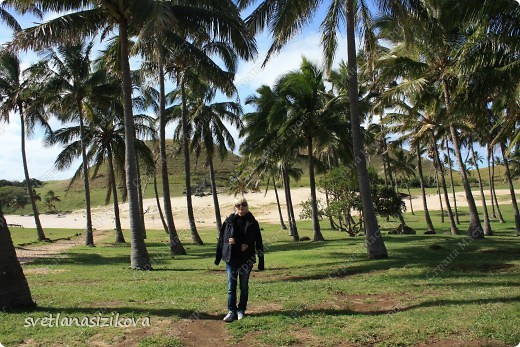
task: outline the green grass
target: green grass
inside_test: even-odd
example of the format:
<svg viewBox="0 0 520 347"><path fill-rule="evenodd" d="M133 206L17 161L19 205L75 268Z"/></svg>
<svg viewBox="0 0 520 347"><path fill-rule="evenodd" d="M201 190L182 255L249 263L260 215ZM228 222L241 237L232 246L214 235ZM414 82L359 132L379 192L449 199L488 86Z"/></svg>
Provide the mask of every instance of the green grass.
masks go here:
<svg viewBox="0 0 520 347"><path fill-rule="evenodd" d="M33 312L0 313L0 342L9 347L29 341L33 345L52 346L59 345L82 346L107 344L180 346L187 333L183 325L199 316L225 330L233 342L271 346L294 345L335 346L339 344L365 346L409 346L437 340L489 341L502 345L516 345L520 340L520 255L518 251L518 238L514 236L511 207L503 206L503 212L508 224L493 223L495 236L469 243L463 243L464 237L444 234L449 228L449 223L440 224L438 211L432 214L438 231L437 235L422 235L426 228L421 213L405 216L409 224L417 230L418 235L384 235L390 258L373 262L366 258L362 236L348 237L343 233L326 229L323 222L323 232L327 241L295 243L275 225L262 225L266 249L266 272L253 272L250 288L250 315L245 320L226 325L220 321L226 310L226 283L224 267L213 265L215 230L200 230L206 246L196 246L190 243L188 231L179 231L189 255L172 257L168 253L166 234L161 231L148 231L147 245L156 271L142 272L129 270L129 245L116 245L109 242L99 242L95 248L81 246L68 251L64 258L39 260L24 267L33 297L40 307ZM59 314L63 317L109 316L117 314L126 318L150 317L151 327L124 328L116 327L24 327L27 318L42 318ZM306 221L298 224L301 236L311 236L311 223ZM380 222L384 231L397 226L398 221ZM467 228L467 213L462 214L461 232ZM431 245L441 246L438 250L429 249Z"/></svg>
<svg viewBox="0 0 520 347"><path fill-rule="evenodd" d="M36 244L43 244L46 242L41 242L37 241L37 233L36 228L23 228L13 227L10 228L11 234L12 239L15 246L26 246ZM59 229L45 228L44 231L46 237L52 241L56 241L62 239L67 239L79 235L80 231L76 229Z"/></svg>

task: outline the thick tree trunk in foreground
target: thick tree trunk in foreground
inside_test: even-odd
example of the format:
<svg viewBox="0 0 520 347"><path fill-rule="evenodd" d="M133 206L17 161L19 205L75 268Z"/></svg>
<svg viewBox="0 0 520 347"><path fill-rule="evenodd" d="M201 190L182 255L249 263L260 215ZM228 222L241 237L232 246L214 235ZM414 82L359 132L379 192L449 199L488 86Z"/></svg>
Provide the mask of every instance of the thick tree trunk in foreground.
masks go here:
<svg viewBox="0 0 520 347"><path fill-rule="evenodd" d="M123 92L124 119L125 135L125 159L126 181L128 196L131 237L131 269L150 270L151 266L150 259L143 236L144 232L144 228L140 214L139 202L137 188L137 165L135 149L135 129L132 106L132 84L130 74L128 43L128 30L127 23L123 21L119 25L119 34L121 58L121 72Z"/></svg>
<svg viewBox="0 0 520 347"><path fill-rule="evenodd" d="M30 289L19 262L6 221L0 208L0 308L7 311L11 310L32 308L36 306L32 299Z"/></svg>
<svg viewBox="0 0 520 347"><path fill-rule="evenodd" d="M354 157L356 161L356 166L358 174L359 185L363 208L363 216L365 224L366 238L367 254L370 259L379 259L388 257L388 253L379 227L374 208L369 181L364 152L360 120L357 72L355 36L355 23L354 0L346 0L346 7L347 29L347 50L349 75L348 82L348 91L350 110L352 134Z"/></svg>

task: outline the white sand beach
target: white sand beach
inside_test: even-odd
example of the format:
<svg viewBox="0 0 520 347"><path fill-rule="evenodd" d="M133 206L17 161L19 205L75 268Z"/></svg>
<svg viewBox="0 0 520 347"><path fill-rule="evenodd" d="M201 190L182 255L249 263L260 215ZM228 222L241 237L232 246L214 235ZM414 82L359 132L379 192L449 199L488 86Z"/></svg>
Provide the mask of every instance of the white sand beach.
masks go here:
<svg viewBox="0 0 520 347"><path fill-rule="evenodd" d="M278 223L279 219L274 191L270 189L264 197L265 192L249 193L245 195L255 216L260 222L269 223ZM40 217L43 228L59 228L84 229L85 211L78 210L67 214L42 214ZM198 228L212 228L215 224L215 219L212 196L197 197L193 195L193 204L196 221ZM93 226L98 230L110 230L114 228L113 205L109 205L101 207L92 208ZM173 208L175 224L178 229L188 229L186 197L176 197L171 199ZM155 199L144 199L145 219L147 228L154 229L161 229L162 225L156 204ZM310 196L310 188L293 188L291 192L297 219L301 210L301 202L306 201ZM223 219L233 211L234 196L226 194L219 194L219 200ZM9 224L17 224L26 227L34 227L34 220L32 216L6 215L6 219ZM129 228L128 203L120 205L121 222L123 228ZM437 195L429 194L427 199L429 210L440 210L440 205ZM412 200L414 211L423 210L422 197L413 195ZM458 207L467 206L464 192L456 193ZM278 191L282 206L282 214L286 216L285 196L283 190ZM480 191L473 191L477 206L481 206ZM497 196L509 196L509 189L497 190ZM504 198L500 199L500 204L511 204L510 199ZM318 197L325 204L325 193L318 192ZM408 211L410 211L409 200L405 199ZM489 195L485 197L489 200Z"/></svg>

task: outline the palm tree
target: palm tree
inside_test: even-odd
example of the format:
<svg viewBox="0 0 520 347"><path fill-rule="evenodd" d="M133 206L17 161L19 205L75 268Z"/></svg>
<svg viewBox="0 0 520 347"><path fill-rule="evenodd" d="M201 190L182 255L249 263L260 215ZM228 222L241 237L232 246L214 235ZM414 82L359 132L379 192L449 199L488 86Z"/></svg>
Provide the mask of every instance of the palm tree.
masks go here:
<svg viewBox="0 0 520 347"><path fill-rule="evenodd" d="M484 235L489 236L493 235L490 223L490 220L488 210L484 193L483 181L480 173L479 162L482 162L483 159L475 152L473 142L471 138L469 138L468 145L471 152L473 164L474 164L477 175L479 186L482 201L482 205L484 214Z"/></svg>
<svg viewBox="0 0 520 347"><path fill-rule="evenodd" d="M125 168L128 194L130 221L132 236L131 267L137 269L151 269L150 258L143 237L143 227L140 213L137 189L137 164L134 143L135 136L132 103L132 84L130 72L129 53L129 32L139 30L140 25L151 16L153 0L134 0L119 2L110 0L74 2L59 0L38 1L37 5L43 12L52 11L59 13L67 13L49 21L24 30L18 33L11 44L17 48L29 48L37 50L62 42L73 42L108 28L118 31L120 47L120 61L125 121ZM17 1L12 2L19 8L23 8L28 5L33 5L34 1Z"/></svg>
<svg viewBox="0 0 520 347"><path fill-rule="evenodd" d="M131 267L137 269L151 269L150 260L143 237L144 228L140 214L137 186L137 163L134 145L135 136L132 105L132 83L129 59L129 34L138 33L146 22L152 20L161 20L165 27L181 22L191 29L187 32L195 33L201 28L211 28L212 36L230 38L235 44L240 45L240 54L250 58L255 51L255 45L251 35L246 29L235 5L229 0L212 1L201 6L197 3L186 3L182 1L173 1L167 5L173 7L174 17L153 17L164 2L149 0L138 0L116 1L112 0L71 2L62 0L37 1L38 7L43 11L54 11L58 13L67 13L47 22L20 32L13 41L13 47L39 49L62 41L73 41L100 32L106 33L110 30L117 30L119 42L120 62L125 122L125 167L128 195L132 244ZM34 1L8 0L22 10L34 5ZM178 42L185 42L188 49L191 43L181 37ZM213 9L211 16L207 15L209 9Z"/></svg>
<svg viewBox="0 0 520 347"><path fill-rule="evenodd" d="M453 198L455 215L456 222L458 225L460 224L459 215L457 204L457 200L455 192L455 188L453 174L453 165L451 157L451 154L452 150L449 145L449 140L447 136L446 135L445 145L446 149L446 153L444 157L444 163L448 165L450 177L450 184Z"/></svg>
<svg viewBox="0 0 520 347"><path fill-rule="evenodd" d="M418 171L423 203L425 218L427 226L427 230L426 233L431 234L436 234L435 229L432 222L428 207L425 189L425 185L423 176L422 163L422 150L421 145L418 140L416 143L415 151L417 158L417 167Z"/></svg>
<svg viewBox="0 0 520 347"><path fill-rule="evenodd" d="M48 190L44 197L45 204L49 212L55 212L56 210L56 203L61 201L61 199L57 196L53 190Z"/></svg>
<svg viewBox="0 0 520 347"><path fill-rule="evenodd" d="M5 280L0 281L0 305L4 310L13 309L21 309L32 308L36 306L32 298L30 290L22 268L19 263L7 223L0 206L0 272Z"/></svg>
<svg viewBox="0 0 520 347"><path fill-rule="evenodd" d="M343 143L348 143L348 126L344 119L343 115L336 105L339 98L325 97L325 89L322 71L316 66L303 57L300 69L282 76L276 84L276 92L284 102L284 107L271 116L272 128L279 128L278 135L282 136L292 131L292 135L286 137L283 147L289 150L302 148L306 151L308 163L311 194L311 201L314 241L320 241L324 240L320 229L316 194L315 167L317 160L314 154L317 148L321 148L338 139ZM345 154L350 150L343 150Z"/></svg>
<svg viewBox="0 0 520 347"><path fill-rule="evenodd" d="M213 197L217 230L221 230L222 224L213 164L213 159L217 153L222 161L228 153L228 147L232 152L235 148L235 142L224 122L236 127L239 131L243 128L243 124L240 118L243 112L241 106L235 102L218 102L210 103L215 96L215 89L208 86L196 98L193 105L190 105L193 128L193 135L191 143L191 148L198 160L203 150L206 154L206 162L209 168L212 192Z"/></svg>
<svg viewBox="0 0 520 347"><path fill-rule="evenodd" d="M352 140L354 156L356 163L361 196L363 204L363 216L365 223L368 256L375 259L387 258L388 254L380 232L372 199L361 130L361 121L359 105L355 36L355 21L356 13L354 9L355 0L346 0L346 7L340 0L331 0L326 2L329 6L326 17L321 26L326 65L329 71L337 48L337 30L341 24L346 22L347 40L347 50L349 77L348 91L352 132ZM281 0L263 0L246 21L257 31L269 26L274 40L267 54L266 61L276 52L280 50L310 19L317 11L318 6L325 1L310 1L294 3ZM359 16L366 24L363 28L370 27L370 12L364 1L357 1ZM398 5L399 1L381 0L376 3L384 9L395 12L399 9ZM244 8L256 2L252 0L239 0L240 7ZM373 43L371 34L369 30L365 36L365 43Z"/></svg>
<svg viewBox="0 0 520 347"><path fill-rule="evenodd" d="M34 191L29 173L28 164L26 154L26 141L27 133L31 133L37 123L41 124L48 130L49 128L46 121L41 112L41 101L34 98L34 89L33 82L30 77L24 77L29 74L29 70L22 71L18 56L8 51L4 50L0 52L0 116L2 121L8 122L11 112L18 113L20 119L21 141L21 151L25 180L37 231L38 240L43 241L47 240L40 221L39 214L34 195Z"/></svg>
<svg viewBox="0 0 520 347"><path fill-rule="evenodd" d="M388 54L388 60L395 62L393 79L402 78L408 78L412 84L423 89L427 86L431 86L440 91L443 98L445 113L443 121L447 124L456 155L457 162L463 183L470 214L470 224L468 230L468 237L475 239L484 237L476 205L467 176L465 165L461 153L460 135L457 127L464 119L456 113L454 100L456 76L453 71L457 49L465 39L461 21L454 21L450 11L439 8L446 4L442 1L438 3L421 2L425 10L421 16L409 17L407 21L406 31L413 30L414 34L414 40L407 40L399 39ZM402 27L398 29L403 33L405 29Z"/></svg>
<svg viewBox="0 0 520 347"><path fill-rule="evenodd" d="M413 210L412 199L410 192L408 180L410 177L415 176L416 167L414 163L415 159L411 155L407 153L401 148L397 148L393 153L395 157L394 164L394 170L396 175L400 175L401 182L406 181L408 192L411 210L412 214L414 214Z"/></svg>
<svg viewBox="0 0 520 347"><path fill-rule="evenodd" d="M509 166L509 161L506 154L506 147L504 142L500 142L500 148L502 153L507 180L509 186L512 202L514 213L516 230L517 236L520 236L520 214L517 201L512 179Z"/></svg>
<svg viewBox="0 0 520 347"><path fill-rule="evenodd" d="M284 187L289 224L289 231L294 241L299 241L299 237L293 207L290 186L290 177L292 176L296 178L301 176L301 170L296 169L292 166L296 153L285 150L282 145L288 134L283 134L279 136L278 128L274 127L270 119L273 118L283 121L283 113L285 110L284 102L278 93L270 87L264 85L256 90L256 94L247 97L246 104L254 105L255 111L244 115L244 129L240 132L240 136L245 138L240 148L241 153L247 155L246 162L252 163L253 168L249 170L259 176L263 176L259 173L268 173L272 170L276 170L281 176ZM275 114L279 115L276 117L272 116Z"/></svg>
<svg viewBox="0 0 520 347"><path fill-rule="evenodd" d="M89 106L89 97L99 97L106 93L105 74L104 70L91 71L91 62L90 58L93 42L87 43L79 42L65 46L61 46L54 50L48 50L45 55L45 63L48 68L44 73L47 79L44 92L47 96L45 100L50 110L63 122L77 121L79 125L79 134L82 163L82 172L85 195L86 236L85 245L94 246L91 206L90 189L86 148L89 140L84 130L84 125Z"/></svg>

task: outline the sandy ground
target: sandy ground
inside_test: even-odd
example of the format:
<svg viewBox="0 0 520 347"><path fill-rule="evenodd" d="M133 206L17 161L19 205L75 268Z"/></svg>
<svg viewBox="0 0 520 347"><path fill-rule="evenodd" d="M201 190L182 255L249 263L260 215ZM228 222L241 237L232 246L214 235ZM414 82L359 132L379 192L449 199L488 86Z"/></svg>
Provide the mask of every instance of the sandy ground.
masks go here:
<svg viewBox="0 0 520 347"><path fill-rule="evenodd" d="M249 203L251 211L260 222L271 223L278 223L279 219L274 191L270 189L264 197L264 192L258 193L247 193L246 197ZM40 217L43 228L60 228L83 229L85 218L84 211L79 210L68 214L42 214ZM212 196L199 197L193 196L194 212L198 228L210 228L214 226L215 222ZM110 230L114 228L113 206L109 205L92 209L93 227L99 230ZM176 227L180 229L188 229L186 197L176 197L171 199ZM162 228L158 210L154 199L144 199L145 221L148 228L155 229ZM306 201L310 196L310 188L296 188L291 190L297 220L301 209L301 202ZM219 194L219 201L223 219L233 211L234 196L225 194ZM6 215L7 223L21 225L25 227L34 227L34 220L32 216ZM120 211L122 228L129 228L128 203L120 204ZM438 196L432 194L427 197L428 208L435 211L440 209ZM421 195L411 197L414 210L423 210ZM461 207L467 206L464 192L456 192L457 205ZM278 190L282 206L282 214L286 216L285 198L283 190ZM481 205L480 192L473 190L477 206ZM509 189L497 190L497 196L509 195ZM325 193L318 192L318 197L325 204ZM405 199L408 211L410 211L409 200ZM509 202L500 199L500 203L504 204Z"/></svg>

